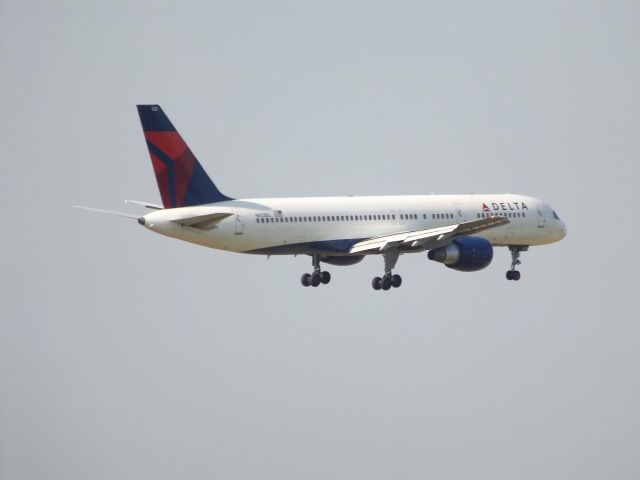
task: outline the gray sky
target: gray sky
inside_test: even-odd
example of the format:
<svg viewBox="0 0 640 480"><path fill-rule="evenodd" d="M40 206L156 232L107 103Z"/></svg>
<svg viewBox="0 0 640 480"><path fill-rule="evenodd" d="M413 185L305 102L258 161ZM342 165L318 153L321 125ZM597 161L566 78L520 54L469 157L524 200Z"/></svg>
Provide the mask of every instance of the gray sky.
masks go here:
<svg viewBox="0 0 640 480"><path fill-rule="evenodd" d="M0 479L161 479L165 478L284 479L638 479L640 475L640 326L636 309L640 260L637 200L640 147L640 5L636 2L281 2L56 2L4 1L0 2L0 143L3 157L0 189L3 224L0 253ZM384 294L371 290L370 278L382 272L382 259L372 257L353 267L333 267L330 287L302 289L298 276L311 268L306 257L265 258L224 253L157 236L130 221L73 210L74 203L121 210L123 199L159 200L134 104L160 103L223 191L235 197L364 194L507 192L529 194L548 201L568 224L567 239L523 254L522 281L506 282L509 253L500 248L490 268L472 274L450 271L420 255L402 256L395 270L405 278L402 288Z"/></svg>

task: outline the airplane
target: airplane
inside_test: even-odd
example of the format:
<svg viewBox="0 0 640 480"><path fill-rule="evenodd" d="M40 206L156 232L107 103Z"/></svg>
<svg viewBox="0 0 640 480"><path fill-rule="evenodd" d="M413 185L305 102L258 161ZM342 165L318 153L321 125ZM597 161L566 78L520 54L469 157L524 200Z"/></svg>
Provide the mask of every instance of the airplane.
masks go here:
<svg viewBox="0 0 640 480"><path fill-rule="evenodd" d="M384 291L402 286L402 277L392 272L400 255L427 252L427 258L456 271L471 272L482 270L492 262L494 247L507 247L511 254L511 265L506 274L507 280L520 281L520 254L530 247L561 241L566 235L566 225L548 204L530 196L511 194L360 196L234 199L221 193L159 105L138 105L137 109L163 205L128 200L153 211L141 216L86 207L81 208L133 218L149 230L173 238L224 251L263 255L309 255L314 270L301 276L301 285L314 287L331 282L331 274L322 265L348 266L358 263L367 255L380 255L384 261L384 274L373 278L372 288Z"/></svg>

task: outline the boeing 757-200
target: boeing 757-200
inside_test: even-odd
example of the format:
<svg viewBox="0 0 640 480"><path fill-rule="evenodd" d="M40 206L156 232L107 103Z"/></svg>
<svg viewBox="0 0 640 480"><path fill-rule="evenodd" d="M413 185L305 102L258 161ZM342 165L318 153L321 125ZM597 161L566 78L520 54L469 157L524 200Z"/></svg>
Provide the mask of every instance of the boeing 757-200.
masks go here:
<svg viewBox="0 0 640 480"><path fill-rule="evenodd" d="M330 283L331 276L321 265L351 265L359 262L367 255L380 255L384 260L384 274L373 278L372 287L379 291L401 286L402 278L392 272L401 254L426 252L429 259L455 270L466 272L478 271L488 266L493 259L493 247L504 246L510 250L512 261L505 278L519 281L519 254L532 246L555 243L565 237L566 227L553 209L541 200L524 195L502 194L368 196L233 199L221 193L162 110L159 105L138 105L138 111L162 201L162 206L137 201L152 211L141 217L124 214L136 218L141 225L160 234L208 247L233 252L266 255L310 255L314 271L302 275L301 282L304 287Z"/></svg>

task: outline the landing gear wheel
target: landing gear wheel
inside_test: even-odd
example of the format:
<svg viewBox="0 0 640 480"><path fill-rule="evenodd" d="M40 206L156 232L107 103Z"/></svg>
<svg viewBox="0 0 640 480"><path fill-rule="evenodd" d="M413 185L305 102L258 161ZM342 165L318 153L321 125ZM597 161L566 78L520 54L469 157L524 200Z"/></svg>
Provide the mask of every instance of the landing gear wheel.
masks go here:
<svg viewBox="0 0 640 480"><path fill-rule="evenodd" d="M393 274L391 278L391 283L394 288L397 288L401 286L402 282L402 278L400 275L396 274Z"/></svg>
<svg viewBox="0 0 640 480"><path fill-rule="evenodd" d="M307 273L304 273L301 277L301 284L306 287L310 286L311 282L310 283L311 277L311 275Z"/></svg>
<svg viewBox="0 0 640 480"><path fill-rule="evenodd" d="M331 276L329 272L327 271L322 271L320 275L320 280L322 284L327 284L330 282L331 278Z"/></svg>
<svg viewBox="0 0 640 480"><path fill-rule="evenodd" d="M311 276L310 282L311 286L316 287L320 285L321 281L321 274L318 272L314 272Z"/></svg>
<svg viewBox="0 0 640 480"><path fill-rule="evenodd" d="M382 287L382 279L379 277L374 277L372 280L372 286L374 290L380 290Z"/></svg>
<svg viewBox="0 0 640 480"><path fill-rule="evenodd" d="M389 276L385 276L382 280L382 289L386 291L390 289L392 285L392 281L390 277Z"/></svg>
<svg viewBox="0 0 640 480"><path fill-rule="evenodd" d="M517 281L521 278L521 274L519 271L515 270L508 270L506 274L506 278L509 280Z"/></svg>

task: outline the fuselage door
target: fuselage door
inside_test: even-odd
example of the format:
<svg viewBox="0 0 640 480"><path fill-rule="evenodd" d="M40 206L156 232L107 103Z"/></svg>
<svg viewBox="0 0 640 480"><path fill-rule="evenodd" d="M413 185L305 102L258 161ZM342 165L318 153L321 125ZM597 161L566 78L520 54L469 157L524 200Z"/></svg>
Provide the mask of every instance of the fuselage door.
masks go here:
<svg viewBox="0 0 640 480"><path fill-rule="evenodd" d="M237 235L243 234L244 230L244 223L243 216L239 214L235 214L235 220L234 233Z"/></svg>
<svg viewBox="0 0 640 480"><path fill-rule="evenodd" d="M462 203L454 203L453 205L455 214L455 218L458 224L461 224L465 222L465 217L463 205Z"/></svg>
<svg viewBox="0 0 640 480"><path fill-rule="evenodd" d="M544 228L546 223L546 218L545 218L543 210L541 208L537 208L538 222L538 228Z"/></svg>

